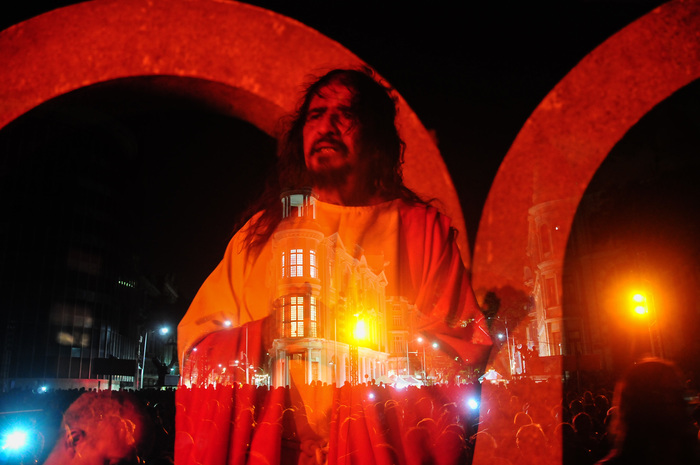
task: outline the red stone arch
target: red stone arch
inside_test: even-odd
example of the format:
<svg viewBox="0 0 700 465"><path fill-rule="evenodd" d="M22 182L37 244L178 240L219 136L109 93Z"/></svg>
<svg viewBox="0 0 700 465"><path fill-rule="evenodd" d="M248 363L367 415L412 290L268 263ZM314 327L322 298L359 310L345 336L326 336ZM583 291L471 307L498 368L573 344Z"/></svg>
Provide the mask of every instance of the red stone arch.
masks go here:
<svg viewBox="0 0 700 465"><path fill-rule="evenodd" d="M525 281L533 277L525 272L528 265L529 212L535 205L540 218L547 221L552 235L550 257L542 263L543 271L555 277L554 288L561 298L562 269L566 244L578 205L597 169L618 141L623 138L627 131L656 105L678 90L700 77L700 1L672 1L657 8L614 35L584 58L544 99L525 123L501 165L488 196L477 233L472 266L474 289L497 289L508 285L529 294ZM541 384L532 395L549 405L561 404L561 392ZM482 463L488 454L477 441L474 464ZM552 442L552 450L561 464L562 450L560 442ZM481 394L488 392L489 387L485 384Z"/></svg>
<svg viewBox="0 0 700 465"><path fill-rule="evenodd" d="M485 205L476 240L473 260L474 288L490 288L510 285L519 289L524 288L523 272L527 264L528 210L536 204L557 204L559 246L553 259L563 260L565 246L578 204L597 169L614 146L628 130L656 105L700 76L700 2L677 0L662 5L618 32L584 58L543 100L524 125L499 168Z"/></svg>
<svg viewBox="0 0 700 465"><path fill-rule="evenodd" d="M292 110L299 96L300 84L304 83L309 73L336 67L356 66L364 63L348 50L316 31L294 20L261 8L236 2L207 0L95 0L51 11L0 32L0 128L37 106L51 99L81 88L122 78L145 76L169 76L195 79L162 79L160 84L173 86L170 91L192 95L253 124L273 136L280 116ZM435 143L405 101L399 96L399 122L407 147L404 171L407 184L427 197L439 198L460 231L460 245L465 263L470 263L464 221L456 191Z"/></svg>

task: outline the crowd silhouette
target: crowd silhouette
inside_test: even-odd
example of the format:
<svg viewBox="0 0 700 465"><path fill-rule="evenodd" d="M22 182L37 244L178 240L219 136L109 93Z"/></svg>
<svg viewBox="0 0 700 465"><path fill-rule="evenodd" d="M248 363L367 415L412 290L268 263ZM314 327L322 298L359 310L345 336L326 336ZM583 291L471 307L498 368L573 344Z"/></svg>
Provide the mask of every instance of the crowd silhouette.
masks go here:
<svg viewBox="0 0 700 465"><path fill-rule="evenodd" d="M699 464L698 386L681 376L672 363L656 359L637 362L621 379L613 392L609 387L593 387L582 392L564 387L557 381L536 382L526 378L498 384L447 384L399 389L371 382L355 386L307 385L295 389L245 385L177 389L146 389L129 393L148 413L149 448L140 450L139 461L154 464L185 463L217 463L226 453L233 463L422 465L433 464L545 465L562 463L575 465L664 464ZM63 433L61 427L63 413L82 396L96 394L83 390L59 390L42 393L25 390L13 390L0 395L2 413L22 412L36 442L20 458L26 462L42 463ZM207 444L196 444L188 439L196 429L206 429ZM0 463L16 463L4 451ZM137 463L127 456L120 463Z"/></svg>

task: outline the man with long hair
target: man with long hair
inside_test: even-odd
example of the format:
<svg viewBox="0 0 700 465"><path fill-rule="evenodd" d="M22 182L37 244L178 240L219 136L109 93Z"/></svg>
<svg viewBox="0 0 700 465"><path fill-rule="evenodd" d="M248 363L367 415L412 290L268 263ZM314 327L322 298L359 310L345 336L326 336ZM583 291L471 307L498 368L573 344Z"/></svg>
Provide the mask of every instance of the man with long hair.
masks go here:
<svg viewBox="0 0 700 465"><path fill-rule="evenodd" d="M437 343L448 359L472 366L483 364L491 344L458 250L450 220L404 185L401 171L404 147L396 125L396 100L391 89L378 81L369 70L335 69L309 84L296 113L289 118L285 138L281 141L277 166L264 194L249 212L250 218L231 241L220 264L204 283L179 326L177 342L185 385L225 384L237 376L223 370L231 359L240 357L247 368L261 366L266 359L275 386L302 385L317 381L342 384L352 379L353 367L340 361L353 355L338 352L342 342L352 347L353 342L342 337L337 323L366 315L375 320L368 326L374 333L372 364L386 363L389 352L407 354L409 341L388 340L386 314L409 308L401 327L391 327L404 335L422 335ZM310 419L319 432L321 419ZM316 412L325 412L328 406L316 406ZM372 375L386 373L370 368Z"/></svg>

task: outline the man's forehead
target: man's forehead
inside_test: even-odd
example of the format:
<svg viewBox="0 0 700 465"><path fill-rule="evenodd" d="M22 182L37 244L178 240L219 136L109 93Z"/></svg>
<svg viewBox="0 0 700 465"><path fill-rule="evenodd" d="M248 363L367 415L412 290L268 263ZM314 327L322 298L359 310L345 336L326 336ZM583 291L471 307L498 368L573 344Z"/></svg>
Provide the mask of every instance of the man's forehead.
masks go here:
<svg viewBox="0 0 700 465"><path fill-rule="evenodd" d="M315 91L311 99L309 107L312 108L324 106L331 100L344 106L351 107L353 103L354 95L354 90L350 87L336 80L324 85Z"/></svg>

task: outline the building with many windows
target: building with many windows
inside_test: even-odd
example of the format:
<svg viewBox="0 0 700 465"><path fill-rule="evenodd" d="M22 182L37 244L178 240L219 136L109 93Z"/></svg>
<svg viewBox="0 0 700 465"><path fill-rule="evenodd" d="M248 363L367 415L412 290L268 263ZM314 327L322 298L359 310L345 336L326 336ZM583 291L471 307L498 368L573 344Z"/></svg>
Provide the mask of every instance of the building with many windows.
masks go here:
<svg viewBox="0 0 700 465"><path fill-rule="evenodd" d="M275 293L273 302L276 328L270 363L273 385L278 386L290 384L291 377L306 383L319 382L342 384L346 381L361 382L387 374L390 353L386 316L386 278L383 272L372 271L363 253L353 255L348 251L337 233L326 237L316 225L315 198L307 191L294 191L283 194L283 218L272 240L274 266L270 278Z"/></svg>

